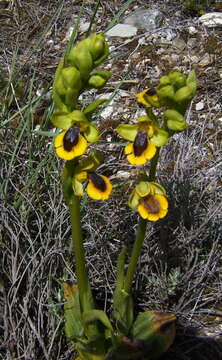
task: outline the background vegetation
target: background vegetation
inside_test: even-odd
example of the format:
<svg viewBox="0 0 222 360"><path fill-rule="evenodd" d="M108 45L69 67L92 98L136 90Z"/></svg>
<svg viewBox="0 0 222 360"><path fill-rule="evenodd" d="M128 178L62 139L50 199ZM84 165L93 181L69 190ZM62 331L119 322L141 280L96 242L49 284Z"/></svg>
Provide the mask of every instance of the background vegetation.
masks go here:
<svg viewBox="0 0 222 360"><path fill-rule="evenodd" d="M149 44L140 47L140 58L134 58L138 43L136 39L127 44L120 40L112 40L117 50L111 53L107 66L113 70L113 76L105 91L115 97L119 88L129 92L129 97L119 99L115 106L116 116L104 120L97 114L102 134L101 148L107 159L102 171L108 175L112 175L115 191L112 199L104 203L83 199L82 208L83 224L90 276L98 302L109 314L111 306L110 300L114 282L114 267L118 253L123 243L132 246L137 218L126 205L137 170L125 162L120 141L113 129L124 119L128 121L132 120L139 108L133 95L145 87L151 78L152 70L158 65L161 69L161 76L175 65L185 71L195 67L199 81L198 92L188 114L190 126L186 132L178 135L163 149L159 171L159 181L167 188L170 202L170 211L167 218L149 227L135 283L135 298L139 309L155 309L177 313L178 319L178 329L175 344L162 358L166 360L210 359L221 360L222 306L221 182L221 82L221 39L217 32L207 32L199 26L197 36L199 40L196 51L210 54L213 58L213 66L206 69L191 62L187 64L169 62L158 54L162 45ZM181 36L186 42L189 38L188 29L193 15L184 8L183 1L122 1L101 1L94 19L96 1L48 0L0 1L1 48L0 52L1 160L1 198L2 236L0 246L0 359L52 360L74 359L73 351L66 346L64 335L62 281L75 279L75 270L70 253L70 227L67 209L64 203L59 180L62 163L54 154L52 133L53 129L49 119L53 109L50 90L55 69L67 43L66 33L73 22L77 27L81 17L88 21L94 20L93 31L104 31L122 19L123 15L138 8L159 7L168 18L172 19L176 9L179 13L177 20L182 27ZM216 2L204 2L205 10L214 10ZM202 101L205 107L201 112L196 110L196 104ZM148 65L142 61L148 56L152 60ZM95 93L89 93L86 102L94 97ZM74 39L80 39L81 35L74 31ZM120 171L124 171L128 179L121 178Z"/></svg>

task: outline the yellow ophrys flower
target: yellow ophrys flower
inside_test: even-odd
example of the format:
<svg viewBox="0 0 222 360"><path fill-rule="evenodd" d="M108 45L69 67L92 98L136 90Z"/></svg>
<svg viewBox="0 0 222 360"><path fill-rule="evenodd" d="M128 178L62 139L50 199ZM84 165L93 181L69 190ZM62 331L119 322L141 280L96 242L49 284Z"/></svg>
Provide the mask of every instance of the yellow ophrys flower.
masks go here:
<svg viewBox="0 0 222 360"><path fill-rule="evenodd" d="M146 106L151 106L158 107L160 106L159 101L158 95L156 89L154 88L146 88L141 92L137 94L136 95L137 101L142 104Z"/></svg>
<svg viewBox="0 0 222 360"><path fill-rule="evenodd" d="M168 133L164 130L158 127L156 123L147 116L142 116L137 119L137 124L123 124L119 125L116 129L117 133L125 139L126 139L132 142L125 147L125 154L127 155L127 159L131 164L140 166L145 164L149 160L153 158L156 152L156 148L162 146L166 144L168 140Z"/></svg>
<svg viewBox="0 0 222 360"><path fill-rule="evenodd" d="M65 160L71 160L79 156L84 154L87 148L87 142L93 143L99 139L99 133L95 125L91 124L87 119L84 113L78 110L74 110L74 111L70 113L62 112L55 112L52 117L52 121L54 125L65 130L55 137L54 143L56 151L56 155Z"/></svg>
<svg viewBox="0 0 222 360"><path fill-rule="evenodd" d="M88 196L95 200L106 200L109 198L112 191L112 185L108 177L104 175L98 174L97 170L102 160L102 155L100 152L96 152L81 160L77 166L75 167L74 174L72 182L72 186L75 196L83 196L84 192L84 186L83 184L87 182L86 189Z"/></svg>
<svg viewBox="0 0 222 360"><path fill-rule="evenodd" d="M168 211L168 202L166 197L166 193L163 187L155 182L141 181L135 188L130 196L129 201L129 206L133 209L137 209L141 217L150 221L156 221L160 219L165 217Z"/></svg>

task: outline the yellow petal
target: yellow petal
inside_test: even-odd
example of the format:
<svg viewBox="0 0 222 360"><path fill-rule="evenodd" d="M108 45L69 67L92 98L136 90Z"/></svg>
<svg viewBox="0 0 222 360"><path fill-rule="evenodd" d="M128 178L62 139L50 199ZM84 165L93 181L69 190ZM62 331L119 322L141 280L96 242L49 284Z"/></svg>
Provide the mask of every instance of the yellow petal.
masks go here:
<svg viewBox="0 0 222 360"><path fill-rule="evenodd" d="M79 139L77 144L70 150L72 151L67 151L64 149L63 140L66 131L63 132L56 136L54 143L57 156L65 160L70 160L81 155L85 153L87 146L87 142L83 136L81 135L79 135Z"/></svg>
<svg viewBox="0 0 222 360"><path fill-rule="evenodd" d="M133 143L132 145L131 143L127 145L124 150L125 154L131 154L133 151Z"/></svg>
<svg viewBox="0 0 222 360"><path fill-rule="evenodd" d="M129 154L127 157L127 160L133 165L138 165L136 166L144 165L147 161L147 160L144 155L143 153L141 156L136 156L132 153L133 154Z"/></svg>
<svg viewBox="0 0 222 360"><path fill-rule="evenodd" d="M148 213L144 206L141 204L139 204L137 209L139 213L143 219L147 219Z"/></svg>
<svg viewBox="0 0 222 360"><path fill-rule="evenodd" d="M88 194L92 199L99 200L107 200L109 197L111 193L112 189L112 185L110 181L106 176L100 175L103 179L105 181L106 187L105 191L102 191L95 186L91 180L90 179L86 189L86 190Z"/></svg>
<svg viewBox="0 0 222 360"><path fill-rule="evenodd" d="M148 145L143 154L144 154L144 157L148 160L153 158L156 152L156 146L150 141L148 144Z"/></svg>

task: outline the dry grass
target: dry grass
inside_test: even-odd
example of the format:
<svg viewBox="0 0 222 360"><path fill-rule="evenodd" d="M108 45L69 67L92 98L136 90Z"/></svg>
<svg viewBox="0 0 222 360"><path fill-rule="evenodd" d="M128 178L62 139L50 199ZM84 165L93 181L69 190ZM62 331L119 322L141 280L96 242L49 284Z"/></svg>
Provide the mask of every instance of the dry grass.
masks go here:
<svg viewBox="0 0 222 360"><path fill-rule="evenodd" d="M51 131L49 119L53 107L48 92L56 66L65 46L63 40L73 13L78 13L81 1L5 1L10 16L1 18L2 34L0 97L3 122L0 130L2 163L1 172L1 195L2 239L0 245L1 262L0 273L0 358L5 360L18 359L30 360L51 359L66 360L73 359L73 351L67 347L63 332L63 297L61 286L64 279L75 279L75 271L70 250L70 227L67 209L63 201L59 179L62 163L55 158L51 139L36 133L36 125L40 125L42 131ZM205 45L204 51L213 52L214 62L208 72L196 66L199 82L198 92L188 114L190 125L189 129L173 138L162 151L158 173L159 179L169 193L170 209L167 218L148 228L145 242L135 282L135 295L137 310L153 308L177 313L178 319L178 329L175 343L163 360L222 359L222 305L221 174L221 83L217 75L221 65L220 54L200 37L200 46ZM114 103L116 116L101 126L104 141L98 146L104 151L106 162L102 169L107 174L111 174L116 185L113 198L102 204L84 198L82 204L82 218L89 271L98 304L111 314L111 299L115 278L115 266L117 255L124 242L131 251L138 217L127 208L127 199L136 177L135 169L126 163L120 145L114 145L119 141L113 129L122 119L130 120L138 109L132 94L152 78L153 65L161 65L163 74L169 70L170 64L160 58L157 47L153 46L151 64L139 63L132 54L138 43L132 43L111 56L110 62L114 73L113 82L136 77L137 84L123 83L124 89L129 92L129 99ZM107 18L106 26L98 22L95 30L104 30L118 10L120 5L115 1L111 3L103 1L98 18ZM89 20L93 13L94 1L87 1L84 15ZM120 183L118 173L121 169L129 173L129 179ZM204 111L195 111L195 104L201 100L205 105ZM175 2L164 5L172 16ZM115 84L106 88L106 92L115 92ZM112 141L108 146L105 138L109 133ZM138 6L143 6L145 1L137 1ZM181 59L180 68L187 70ZM212 35L221 45L217 34ZM185 22L184 36L188 36ZM127 58L130 66L125 67ZM113 45L121 45L117 40Z"/></svg>

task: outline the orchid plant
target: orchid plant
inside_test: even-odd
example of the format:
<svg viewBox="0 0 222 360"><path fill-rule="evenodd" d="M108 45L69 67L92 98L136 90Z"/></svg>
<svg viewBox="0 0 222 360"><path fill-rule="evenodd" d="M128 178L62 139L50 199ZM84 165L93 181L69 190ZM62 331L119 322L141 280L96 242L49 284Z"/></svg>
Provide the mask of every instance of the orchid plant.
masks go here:
<svg viewBox="0 0 222 360"><path fill-rule="evenodd" d="M157 88L149 88L136 95L138 102L144 105L144 115L139 117L135 124L120 124L116 129L117 133L129 142L125 148L126 161L140 169L137 183L129 198L128 205L139 213L139 220L136 237L128 266L125 259L126 247L122 249L117 260L116 283L113 295L113 316L110 320L104 311L97 309L92 293L87 271L80 215L80 202L85 190L91 199L104 201L110 198L112 191L112 185L109 179L98 170L104 159L100 152L90 151L90 144L99 141L99 130L93 123L93 114L106 99L95 100L85 107L81 107L78 101L80 94L92 88L102 88L112 75L108 71L94 71L108 56L109 50L103 34L94 33L73 47L67 55L61 59L55 74L53 89L53 96L55 107L51 120L54 126L61 129L54 142L56 155L65 161L62 173L62 182L64 198L70 211L72 234L72 247L74 255L77 283L64 282L64 296L66 300L64 308L65 324L65 331L68 342L73 344L78 354L78 359L85 360L157 359L174 342L176 315L156 311L148 311L136 314L134 310L132 295L132 284L145 236L147 224L164 218L168 211L168 201L166 191L156 180L156 170L160 153L160 148L166 144L174 133L186 129L185 112L196 91L196 81L195 72L191 71L187 77L177 70L171 71L169 75L161 77ZM154 108L163 108L163 121L155 113ZM146 164L150 165L148 174Z"/></svg>

